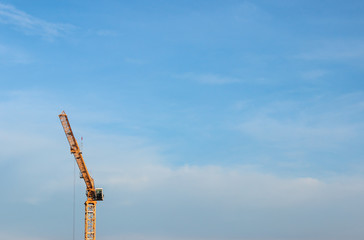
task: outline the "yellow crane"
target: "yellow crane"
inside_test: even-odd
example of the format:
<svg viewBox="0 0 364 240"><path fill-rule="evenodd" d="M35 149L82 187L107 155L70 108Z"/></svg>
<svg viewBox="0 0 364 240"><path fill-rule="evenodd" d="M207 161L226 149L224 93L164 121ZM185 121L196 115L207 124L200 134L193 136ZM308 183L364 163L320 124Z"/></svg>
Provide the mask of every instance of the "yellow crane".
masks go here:
<svg viewBox="0 0 364 240"><path fill-rule="evenodd" d="M67 116L64 110L59 116L62 125L68 141L69 142L71 154L75 155L74 156L80 171L80 177L84 179L86 186L86 193L87 199L85 203L85 240L96 240L96 205L97 201L103 201L103 197L104 197L102 188L95 188L94 181L88 171L83 158L82 153L74 136Z"/></svg>

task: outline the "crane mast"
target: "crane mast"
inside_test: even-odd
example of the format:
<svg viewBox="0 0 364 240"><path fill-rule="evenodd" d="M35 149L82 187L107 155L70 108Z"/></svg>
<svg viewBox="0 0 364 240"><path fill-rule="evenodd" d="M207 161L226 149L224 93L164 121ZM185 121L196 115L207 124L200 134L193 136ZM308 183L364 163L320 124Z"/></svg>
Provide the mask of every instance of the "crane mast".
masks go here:
<svg viewBox="0 0 364 240"><path fill-rule="evenodd" d="M103 192L102 188L95 188L94 181L88 171L85 163L80 149L72 131L68 118L64 110L59 116L62 125L68 141L70 146L70 150L71 154L73 154L80 171L81 175L80 177L84 179L86 186L86 193L87 199L85 203L85 240L96 240L96 205L97 201L103 201Z"/></svg>

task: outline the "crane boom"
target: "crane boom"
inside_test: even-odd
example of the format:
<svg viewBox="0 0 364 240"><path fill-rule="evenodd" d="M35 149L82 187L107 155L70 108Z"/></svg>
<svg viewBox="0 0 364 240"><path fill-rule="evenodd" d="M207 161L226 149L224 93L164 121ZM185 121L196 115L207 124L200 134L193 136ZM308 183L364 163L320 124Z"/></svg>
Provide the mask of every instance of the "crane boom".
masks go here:
<svg viewBox="0 0 364 240"><path fill-rule="evenodd" d="M86 192L87 200L85 203L85 240L96 240L96 205L97 201L103 201L103 193L102 188L95 188L94 181L88 171L82 155L82 153L74 136L67 116L64 110L59 116L62 125L68 141L69 142L71 154L73 154L81 173L81 178L83 178L85 182L86 186Z"/></svg>
<svg viewBox="0 0 364 240"><path fill-rule="evenodd" d="M63 111L59 116L62 125L67 138L71 149L70 150L71 152L74 156L79 168L86 185L87 191L95 191L94 181L90 175L88 171L83 158L82 153L74 136L67 116L65 112Z"/></svg>

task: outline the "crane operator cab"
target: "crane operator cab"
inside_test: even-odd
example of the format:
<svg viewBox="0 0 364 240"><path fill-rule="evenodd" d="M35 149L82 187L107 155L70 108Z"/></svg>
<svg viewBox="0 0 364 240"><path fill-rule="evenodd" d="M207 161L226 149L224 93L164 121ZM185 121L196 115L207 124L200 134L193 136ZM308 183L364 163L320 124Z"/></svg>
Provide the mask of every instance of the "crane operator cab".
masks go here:
<svg viewBox="0 0 364 240"><path fill-rule="evenodd" d="M99 201L103 201L104 199L103 189L101 188L96 188L95 191L96 192L95 197L96 199L94 200Z"/></svg>

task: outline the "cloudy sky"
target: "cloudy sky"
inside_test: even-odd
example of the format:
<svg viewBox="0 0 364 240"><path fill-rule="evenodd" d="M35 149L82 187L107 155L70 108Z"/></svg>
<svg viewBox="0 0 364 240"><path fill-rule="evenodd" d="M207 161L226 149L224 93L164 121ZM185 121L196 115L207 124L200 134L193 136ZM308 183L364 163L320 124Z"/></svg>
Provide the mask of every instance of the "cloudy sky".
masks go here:
<svg viewBox="0 0 364 240"><path fill-rule="evenodd" d="M362 240L364 232L364 2L359 0L333 1L266 0L250 1L227 0L223 1L167 1L163 0L147 1L93 1L0 0L0 173L1 189L0 240L54 240L73 239L73 204L75 200L75 238L83 239L84 184L77 175L74 194L74 161L58 117L63 110L68 114L71 125L78 141L83 137L83 151L86 163L98 187L104 188L105 200L97 205L97 240Z"/></svg>

